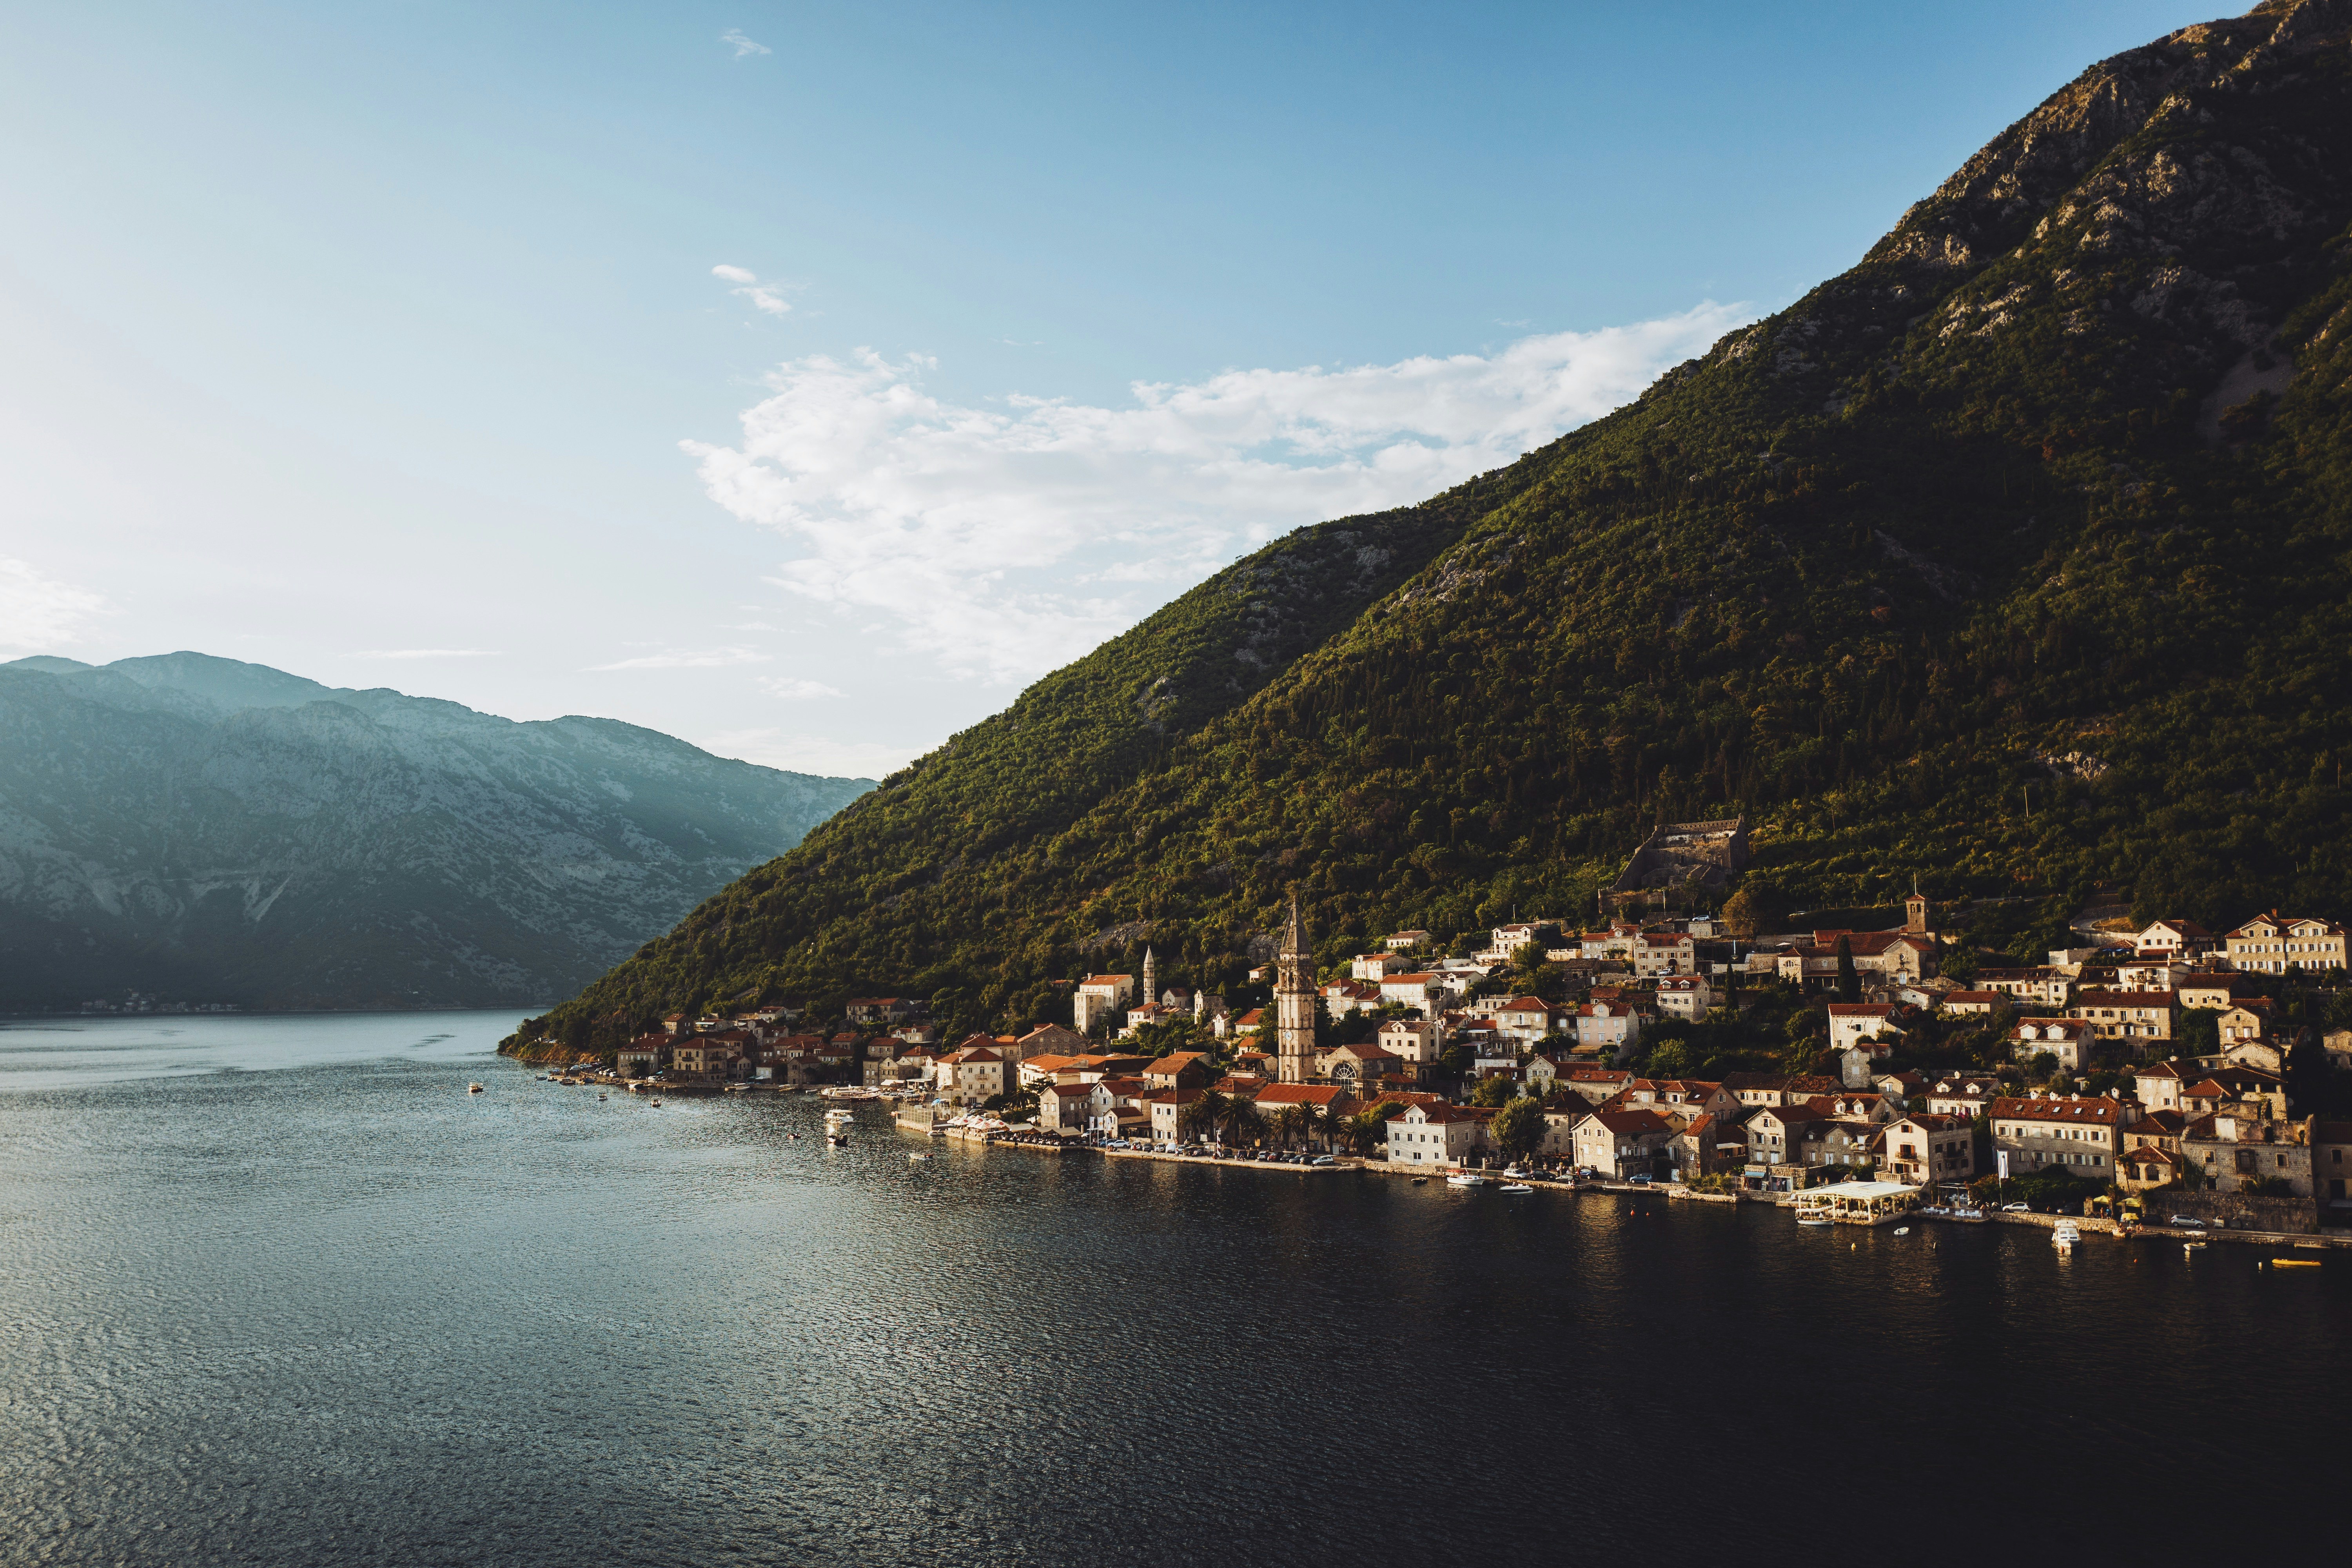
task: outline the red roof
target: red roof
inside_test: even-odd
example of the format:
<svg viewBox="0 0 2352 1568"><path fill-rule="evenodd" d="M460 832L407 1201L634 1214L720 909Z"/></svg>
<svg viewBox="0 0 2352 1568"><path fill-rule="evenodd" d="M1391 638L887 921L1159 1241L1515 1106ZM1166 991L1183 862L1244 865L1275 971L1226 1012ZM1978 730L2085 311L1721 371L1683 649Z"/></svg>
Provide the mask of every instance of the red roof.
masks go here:
<svg viewBox="0 0 2352 1568"><path fill-rule="evenodd" d="M2118 1124L2123 1110L2118 1101L2107 1097L2043 1096L2028 1098L2000 1098L1994 1100L1990 1112L1994 1119L2070 1124Z"/></svg>

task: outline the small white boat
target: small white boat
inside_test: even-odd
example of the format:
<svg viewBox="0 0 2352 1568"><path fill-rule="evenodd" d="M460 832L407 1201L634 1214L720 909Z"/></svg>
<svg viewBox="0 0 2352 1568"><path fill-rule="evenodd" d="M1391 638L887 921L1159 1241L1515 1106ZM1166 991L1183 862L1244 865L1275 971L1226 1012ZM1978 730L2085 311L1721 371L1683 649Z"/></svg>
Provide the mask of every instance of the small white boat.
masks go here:
<svg viewBox="0 0 2352 1568"><path fill-rule="evenodd" d="M2081 1233L2077 1227L2070 1224L2062 1223L2053 1228L2051 1238L2053 1247L2063 1249L2068 1249L2081 1242Z"/></svg>
<svg viewBox="0 0 2352 1568"><path fill-rule="evenodd" d="M650 1104L652 1108L662 1108L663 1102L658 1097L650 1100Z"/></svg>
<svg viewBox="0 0 2352 1568"><path fill-rule="evenodd" d="M1450 1175L1446 1179L1446 1184L1453 1187L1465 1188L1481 1187L1489 1184L1486 1177L1475 1172L1464 1172Z"/></svg>
<svg viewBox="0 0 2352 1568"><path fill-rule="evenodd" d="M478 1094L485 1092L484 1085L478 1082L469 1082L467 1089L468 1094Z"/></svg>
<svg viewBox="0 0 2352 1568"><path fill-rule="evenodd" d="M2185 1254L2205 1249L2208 1244L2201 1240L2191 1240L2183 1244L2183 1249Z"/></svg>
<svg viewBox="0 0 2352 1568"><path fill-rule="evenodd" d="M911 1163L926 1161L932 1156L925 1152L909 1152L908 1157Z"/></svg>
<svg viewBox="0 0 2352 1568"><path fill-rule="evenodd" d="M1896 1236L1907 1236L1910 1232L1910 1226L1897 1226L1892 1233Z"/></svg>
<svg viewBox="0 0 2352 1568"><path fill-rule="evenodd" d="M609 1098L608 1094L600 1092L597 1099L601 1101L606 1101Z"/></svg>
<svg viewBox="0 0 2352 1568"><path fill-rule="evenodd" d="M1534 1191L1532 1186L1524 1183L1506 1183L1498 1190L1505 1194L1528 1194Z"/></svg>
<svg viewBox="0 0 2352 1568"><path fill-rule="evenodd" d="M1815 1215L1799 1215L1796 1223L1801 1226L1815 1227L1832 1226L1834 1222L1827 1216Z"/></svg>

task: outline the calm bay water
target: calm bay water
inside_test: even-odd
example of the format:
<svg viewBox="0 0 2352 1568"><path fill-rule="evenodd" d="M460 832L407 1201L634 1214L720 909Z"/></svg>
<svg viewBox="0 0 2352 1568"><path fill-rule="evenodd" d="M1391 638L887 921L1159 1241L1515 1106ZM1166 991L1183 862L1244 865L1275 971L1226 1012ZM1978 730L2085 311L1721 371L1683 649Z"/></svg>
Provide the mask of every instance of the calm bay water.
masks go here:
<svg viewBox="0 0 2352 1568"><path fill-rule="evenodd" d="M1709 1555L1774 1563L1890 1550L1905 1560L2185 1558L2257 1537L2272 1551L2330 1541L2352 1267L2274 1275L2248 1249L2089 1244L2071 1262L2017 1229L1802 1232L1776 1212L1551 1194L1513 1199L1353 1174L1313 1177L928 1147L900 1137L872 1110L847 1151L821 1144L814 1099L672 1101L667 1107L547 1084L488 1053L511 1015L66 1022L0 1027L0 1562L14 1563L1366 1563Z"/></svg>

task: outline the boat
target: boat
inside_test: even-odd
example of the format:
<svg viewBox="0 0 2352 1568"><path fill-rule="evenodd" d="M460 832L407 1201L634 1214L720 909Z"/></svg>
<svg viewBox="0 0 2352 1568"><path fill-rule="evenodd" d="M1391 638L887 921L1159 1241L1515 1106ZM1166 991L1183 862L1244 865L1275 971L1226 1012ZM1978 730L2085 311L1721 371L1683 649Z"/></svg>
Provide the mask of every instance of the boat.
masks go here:
<svg viewBox="0 0 2352 1568"><path fill-rule="evenodd" d="M484 1085L478 1082L469 1082L467 1089L468 1094L479 1094L485 1091Z"/></svg>
<svg viewBox="0 0 2352 1568"><path fill-rule="evenodd" d="M652 1108L661 1108L663 1102L657 1096L650 1100L650 1104Z"/></svg>
<svg viewBox="0 0 2352 1568"><path fill-rule="evenodd" d="M1498 1190L1505 1194L1528 1194L1534 1191L1532 1186L1524 1183L1506 1183Z"/></svg>
<svg viewBox="0 0 2352 1568"><path fill-rule="evenodd" d="M2208 1245L2205 1241L2200 1240L2190 1240L2183 1244L2184 1254L2204 1249Z"/></svg>
<svg viewBox="0 0 2352 1568"><path fill-rule="evenodd" d="M827 1141L834 1147L846 1147L848 1142L847 1137L838 1134L828 1134Z"/></svg>
<svg viewBox="0 0 2352 1568"><path fill-rule="evenodd" d="M600 1091L597 1098L601 1101L606 1101L609 1098L608 1094Z"/></svg>
<svg viewBox="0 0 2352 1568"><path fill-rule="evenodd" d="M1412 1178L1412 1184L1426 1184L1428 1177L1423 1176L1416 1176Z"/></svg>
<svg viewBox="0 0 2352 1568"><path fill-rule="evenodd" d="M2053 1246L2062 1249L2071 1248L2081 1241L2081 1234L2077 1226L2069 1222L2063 1221L2053 1228L2051 1239Z"/></svg>
<svg viewBox="0 0 2352 1568"><path fill-rule="evenodd" d="M1488 1184L1486 1177L1475 1172L1464 1172L1446 1176L1446 1184L1453 1187L1468 1188L1481 1187Z"/></svg>
<svg viewBox="0 0 2352 1568"><path fill-rule="evenodd" d="M931 1157L928 1152L908 1152L908 1157L910 1163L926 1161Z"/></svg>
<svg viewBox="0 0 2352 1568"><path fill-rule="evenodd" d="M1895 1227L1893 1234L1896 1236L1906 1236L1910 1234L1910 1227L1906 1226Z"/></svg>
<svg viewBox="0 0 2352 1568"><path fill-rule="evenodd" d="M1827 1215L1808 1214L1799 1215L1796 1223L1801 1226L1815 1227L1829 1226L1836 1223Z"/></svg>
<svg viewBox="0 0 2352 1568"><path fill-rule="evenodd" d="M2322 1267L2319 1259L2286 1258L2281 1258L2269 1260L2273 1268L2316 1268Z"/></svg>

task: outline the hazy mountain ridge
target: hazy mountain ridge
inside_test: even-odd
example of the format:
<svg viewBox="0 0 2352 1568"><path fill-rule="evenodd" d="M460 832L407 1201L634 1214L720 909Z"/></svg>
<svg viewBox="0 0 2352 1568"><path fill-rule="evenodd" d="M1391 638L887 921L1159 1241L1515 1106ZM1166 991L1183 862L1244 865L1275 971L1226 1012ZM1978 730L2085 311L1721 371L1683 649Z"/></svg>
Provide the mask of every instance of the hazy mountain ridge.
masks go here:
<svg viewBox="0 0 2352 1568"><path fill-rule="evenodd" d="M45 658L0 668L0 1005L39 1008L135 990L181 1000L279 1006L512 1005L559 994L624 956L719 885L784 849L870 784L793 774L719 758L649 730L588 717L521 723L388 690L341 691L265 668L182 654L91 669Z"/></svg>
<svg viewBox="0 0 2352 1568"><path fill-rule="evenodd" d="M1331 957L1391 924L1470 931L1517 910L1578 916L1658 817L1748 816L1760 843L1755 879L1806 902L1876 904L1916 877L1938 898L2023 893L2044 911L2109 879L2159 912L2231 920L2276 901L2338 910L2352 867L2352 824L2335 764L2352 746L2352 715L2332 700L2352 622L2352 0L2306 0L2183 31L2094 67L1994 140L1847 272L1665 376L1637 402L1466 489L1386 589L1331 604L1330 631L1230 700L1194 705L1114 769L1066 749L1050 760L1056 807L1040 814L992 736L1133 700L1149 675L1109 644L905 773L555 1013L543 1027L585 1044L669 1007L753 990L939 989L979 1024L1041 1015L1051 979L1136 957L1094 947L1098 932L1149 933L1168 973L1226 983L1295 882ZM1199 613L1188 595L1120 640L1137 647L1173 635Z"/></svg>

